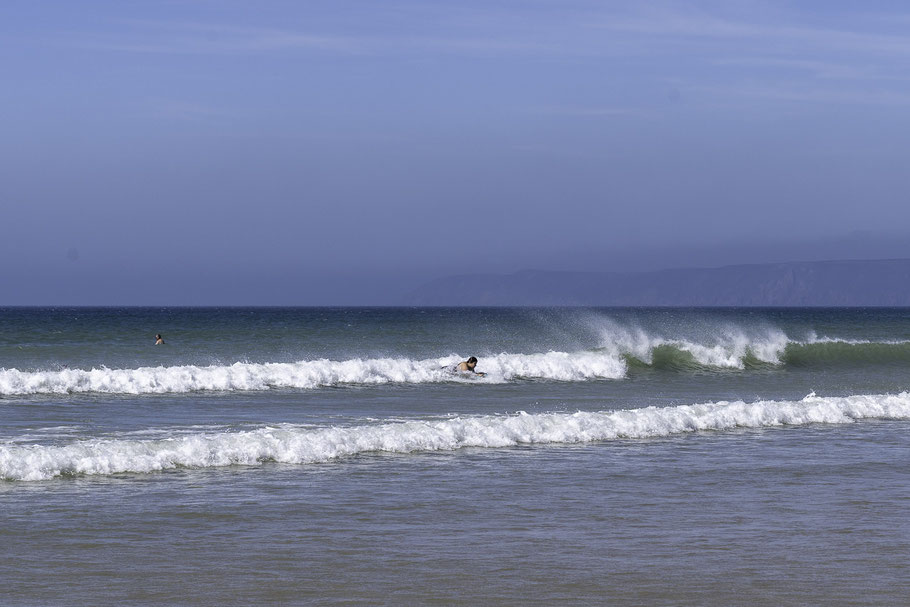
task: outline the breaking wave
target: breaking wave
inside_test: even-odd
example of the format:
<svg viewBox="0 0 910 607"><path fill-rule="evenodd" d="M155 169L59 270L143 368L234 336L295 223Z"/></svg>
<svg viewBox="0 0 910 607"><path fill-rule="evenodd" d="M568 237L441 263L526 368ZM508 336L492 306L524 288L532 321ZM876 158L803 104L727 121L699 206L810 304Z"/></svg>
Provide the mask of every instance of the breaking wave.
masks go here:
<svg viewBox="0 0 910 607"><path fill-rule="evenodd" d="M0 369L0 396L90 393L123 394L156 394L207 391L257 391L275 389L310 389L329 386L461 382L501 383L522 380L577 381L622 379L637 371L648 370L686 372L745 370L762 368L910 363L910 342L845 340L813 337L804 341L791 341L782 331L772 330L755 336L736 331L714 335L701 341L692 339L664 339L639 330L627 330L611 333L597 349L574 352L553 351L527 354L501 354L482 357L477 369L487 374L483 377L453 372L453 366L464 357L454 355L418 360L407 358L358 358L341 361L322 359L283 363L259 363L239 362L227 365L185 365L112 369L108 368L39 370Z"/></svg>
<svg viewBox="0 0 910 607"><path fill-rule="evenodd" d="M443 419L377 423L342 427L308 427L285 425L238 432L213 431L155 439L118 438L85 440L61 446L33 445L0 445L0 479L24 481L43 480L63 476L153 472L179 468L210 468L236 465L255 466L265 463L314 464L367 453L406 453L456 450L467 447L488 448L667 437L692 432L816 424L844 424L866 419L910 420L910 392L890 395L858 395L842 397L818 397L812 394L798 401L719 402L659 408L591 412L469 416Z"/></svg>
<svg viewBox="0 0 910 607"><path fill-rule="evenodd" d="M7 395L86 393L91 392L123 394L183 393L206 390L221 391L243 391L282 388L310 389L315 387L366 384L408 383L415 384L479 380L479 376L454 372L453 368L462 358L455 356L434 359L414 360L403 358L353 359L344 361L318 360L289 363L237 363L230 365L154 367L131 369L70 369L29 372L12 369L0 370L0 394ZM520 378L532 378L569 381L592 379L615 379L625 376L626 366L622 360L597 352L550 352L538 354L503 354L483 359L482 370L487 372L482 381L505 382Z"/></svg>

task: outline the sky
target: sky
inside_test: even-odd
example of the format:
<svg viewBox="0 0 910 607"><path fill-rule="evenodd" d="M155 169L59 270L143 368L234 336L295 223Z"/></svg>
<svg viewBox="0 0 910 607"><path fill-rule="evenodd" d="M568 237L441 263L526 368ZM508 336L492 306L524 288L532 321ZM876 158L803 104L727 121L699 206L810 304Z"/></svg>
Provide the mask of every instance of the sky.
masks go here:
<svg viewBox="0 0 910 607"><path fill-rule="evenodd" d="M582 0L248 1L223 0L42 2L5 0L0 9L0 305L395 305L423 281L452 274L530 269L616 271L837 258L910 257L910 170L910 7L901 2L788 2L728 0L715 2L598 2Z"/></svg>

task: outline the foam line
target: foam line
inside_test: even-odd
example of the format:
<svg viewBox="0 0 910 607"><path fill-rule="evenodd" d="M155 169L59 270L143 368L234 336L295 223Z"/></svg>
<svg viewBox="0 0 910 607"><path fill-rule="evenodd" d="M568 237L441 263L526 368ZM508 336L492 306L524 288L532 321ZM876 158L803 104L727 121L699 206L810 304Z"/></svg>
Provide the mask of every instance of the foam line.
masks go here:
<svg viewBox="0 0 910 607"><path fill-rule="evenodd" d="M818 397L813 394L799 401L720 402L659 408L655 407L616 411L475 416L317 428L288 425L237 432L204 432L161 439L116 438L83 440L62 446L0 444L0 479L24 481L47 480L58 476L145 473L180 468L207 468L237 465L257 466L265 462L312 464L368 453L403 453L456 450L467 447L486 448L665 437L692 432L816 424L844 424L866 419L910 420L910 392L897 394Z"/></svg>
<svg viewBox="0 0 910 607"><path fill-rule="evenodd" d="M756 366L868 364L910 361L910 342L851 340L812 336L804 341L790 340L777 329L748 335L734 326L714 331L700 339L670 339L638 329L613 327L603 333L600 347L591 350L571 352L555 351L520 354L506 353L482 356L478 369L488 373L482 382L499 383L523 379L578 381L622 378L627 376L630 366L675 370L742 370ZM154 394L205 391L249 391L288 388L299 389L360 384L419 384L477 380L475 376L453 374L452 367L466 356L449 355L430 359L391 358L357 358L345 360L318 359L286 363L237 363L205 366L186 365L113 369L108 368L41 370L0 369L0 396L91 393L124 394Z"/></svg>
<svg viewBox="0 0 910 607"><path fill-rule="evenodd" d="M154 367L131 369L67 369L51 371L22 371L15 369L0 369L0 395L99 393L126 394L181 393L206 390L231 391L264 390L276 388L310 389L322 386L335 386L348 384L429 383L476 380L475 376L453 373L452 368L462 358L454 356L420 360L401 358L353 359L342 361L318 360L289 363L235 363L231 365ZM538 354L504 354L484 358L481 369L487 372L486 382L504 382L520 377L562 380L581 380L597 378L617 379L626 374L626 363L606 353L590 352L569 353L550 352Z"/></svg>

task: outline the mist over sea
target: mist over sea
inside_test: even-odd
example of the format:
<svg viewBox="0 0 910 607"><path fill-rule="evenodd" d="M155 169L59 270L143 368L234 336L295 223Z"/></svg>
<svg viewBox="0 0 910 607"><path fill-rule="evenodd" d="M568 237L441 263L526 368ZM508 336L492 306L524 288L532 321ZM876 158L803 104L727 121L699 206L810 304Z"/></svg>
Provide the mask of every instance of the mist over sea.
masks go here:
<svg viewBox="0 0 910 607"><path fill-rule="evenodd" d="M204 605L289 604L574 604L658 605L903 604L910 595L910 437L910 309L456 308L2 308L0 317L0 605L157 604ZM484 376L454 372L457 363L474 355Z"/></svg>

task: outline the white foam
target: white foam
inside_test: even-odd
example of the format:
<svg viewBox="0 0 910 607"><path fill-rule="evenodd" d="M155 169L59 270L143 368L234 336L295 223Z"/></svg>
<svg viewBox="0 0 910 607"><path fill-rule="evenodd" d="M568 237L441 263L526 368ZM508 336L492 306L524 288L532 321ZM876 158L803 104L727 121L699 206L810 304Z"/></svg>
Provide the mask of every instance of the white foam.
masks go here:
<svg viewBox="0 0 910 607"><path fill-rule="evenodd" d="M497 448L523 445L653 438L698 431L723 431L738 428L758 428L819 423L843 424L871 418L910 420L910 392L890 395L859 395L843 397L818 397L813 394L799 401L720 402L670 407L596 412L554 413L454 417L449 419L372 423L348 427L305 427L288 425L241 432L212 431L159 439L118 438L85 440L62 446L28 445L0 445L0 479L31 481L49 479L63 475L107 475L121 473L144 473L184 467L203 468L237 465L255 466L265 462L309 464L368 453L403 453L456 450L464 447Z"/></svg>
<svg viewBox="0 0 910 607"><path fill-rule="evenodd" d="M350 384L429 383L473 380L478 378L455 375L450 370L464 356L451 355L419 360L405 358L358 358L340 361L323 359L283 363L235 363L230 365L151 367L128 369L95 368L90 370L69 368L33 371L0 368L0 396L84 393L135 394L180 393L208 390L221 391L242 391L284 388L306 389ZM696 334L683 337L611 322L599 324L600 349L574 352L554 351L525 354L503 354L482 356L478 369L488 373L481 381L491 383L512 381L518 378L570 381L624 378L628 370L624 356L630 355L650 365L658 348L671 347L691 355L695 362L709 368L744 369L749 355L770 364L782 364L782 357L788 345L838 343L857 345L873 343L896 344L909 343L902 341L877 342L819 337L811 333L805 341L791 341L781 329L770 327L747 330L735 325L711 326Z"/></svg>
<svg viewBox="0 0 910 607"><path fill-rule="evenodd" d="M17 369L0 369L0 395L57 394L97 392L120 394L180 393L206 390L229 391L262 390L277 388L295 388L302 389L350 384L420 383L464 381L480 378L452 373L453 366L463 357L453 355L440 358L417 360L402 358L354 359L342 361L318 360L289 363L235 363L231 365L154 367L131 369L98 368L89 370L71 369L40 371L21 371ZM503 354L484 358L478 369L488 373L481 381L504 382L519 377L560 380L615 379L625 376L626 366L622 360L603 352L550 352L537 354Z"/></svg>
<svg viewBox="0 0 910 607"><path fill-rule="evenodd" d="M909 340L878 340L856 339L851 339L824 337L818 337L813 334L810 338L803 342L794 342L801 345L828 344L861 345L905 345L910 344Z"/></svg>
<svg viewBox="0 0 910 607"><path fill-rule="evenodd" d="M653 330L648 332L638 327L631 327L609 322L601 328L601 340L605 349L618 355L629 354L646 363L652 363L654 350L663 346L670 346L691 355L696 362L706 367L740 369L745 368L745 359L750 354L759 360L773 364L780 364L782 355L790 341L782 330L770 327L748 331L736 325L714 326L706 330L699 340L665 335Z"/></svg>

